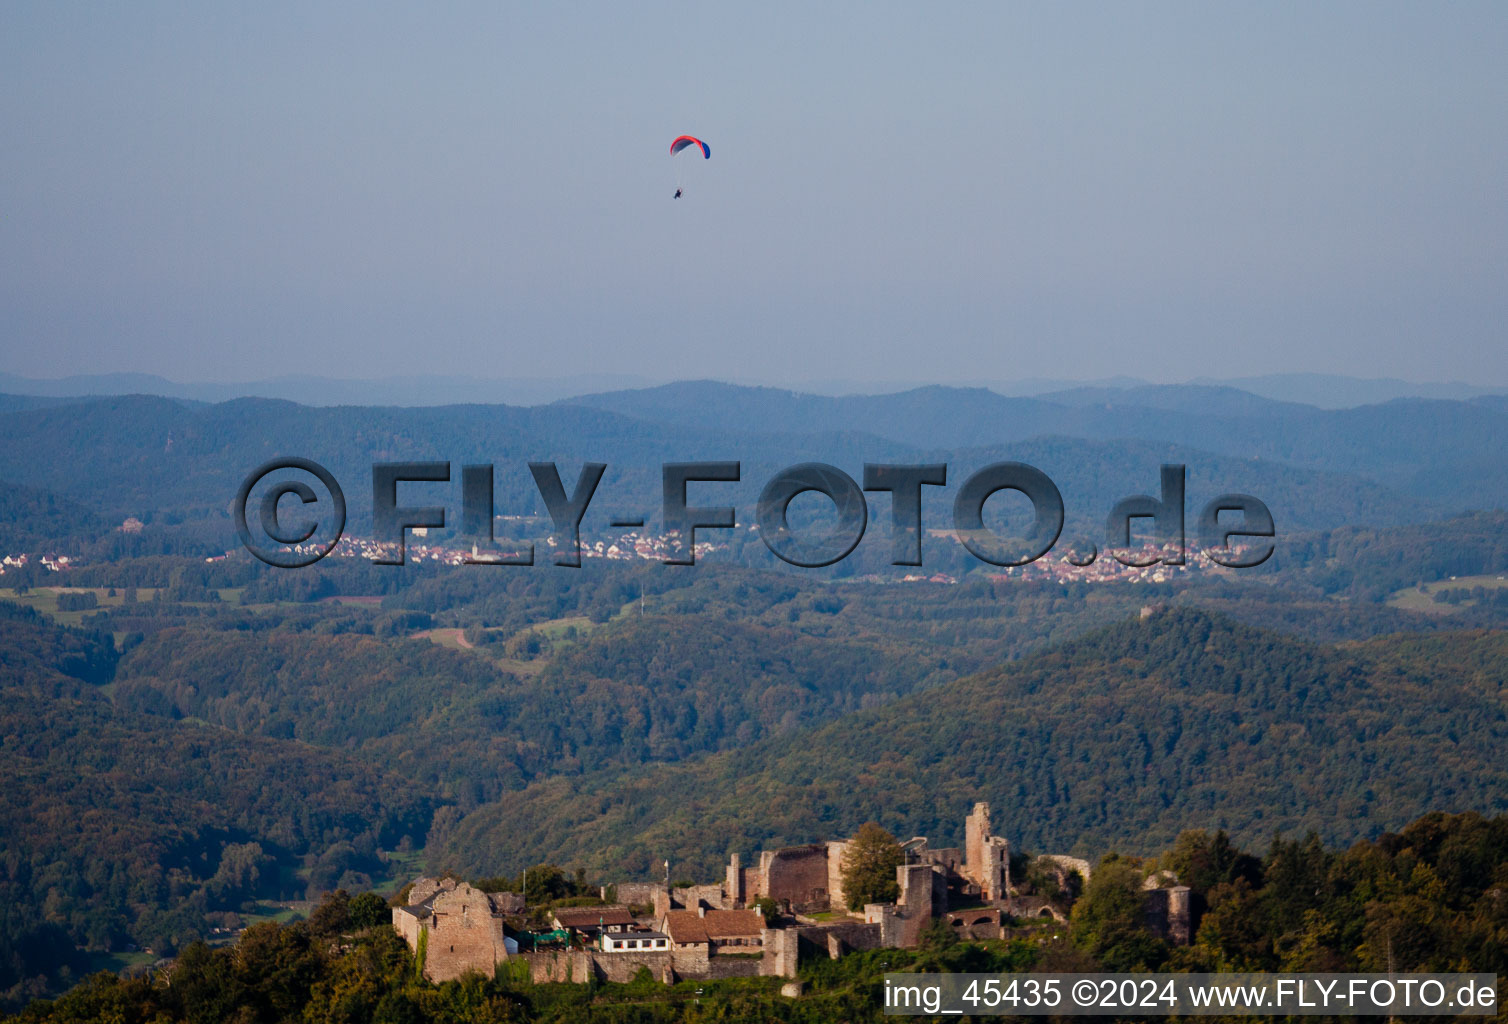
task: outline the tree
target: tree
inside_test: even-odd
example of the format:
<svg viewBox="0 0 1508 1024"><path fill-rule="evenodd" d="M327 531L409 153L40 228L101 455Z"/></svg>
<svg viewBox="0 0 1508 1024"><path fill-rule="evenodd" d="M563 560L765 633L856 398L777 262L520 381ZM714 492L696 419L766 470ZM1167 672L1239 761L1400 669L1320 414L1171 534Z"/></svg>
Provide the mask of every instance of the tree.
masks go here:
<svg viewBox="0 0 1508 1024"><path fill-rule="evenodd" d="M390 919L390 913L386 901L378 894L371 892L364 892L352 898L349 904L349 917L352 926L358 928L373 927L387 923Z"/></svg>
<svg viewBox="0 0 1508 1024"><path fill-rule="evenodd" d="M904 862L904 853L894 836L876 823L870 822L861 826L848 845L843 858L842 882L849 910L861 910L866 904L893 902L899 897L899 890L895 869Z"/></svg>
<svg viewBox="0 0 1508 1024"><path fill-rule="evenodd" d="M194 942L187 946L178 957L171 971L171 989L183 1008L183 1017L191 1024L206 1024L226 1020L245 994L234 978L230 955L213 951L202 942Z"/></svg>
<svg viewBox="0 0 1508 1024"><path fill-rule="evenodd" d="M960 941L956 933L946 918L934 918L929 924L922 929L919 938L920 944L923 949L939 952L948 950L957 945Z"/></svg>
<svg viewBox="0 0 1508 1024"><path fill-rule="evenodd" d="M768 896L764 896L755 900L753 909L757 910L767 925L773 926L779 917L779 907L776 901Z"/></svg>
<svg viewBox="0 0 1508 1024"><path fill-rule="evenodd" d="M1168 865L1176 874L1181 882L1204 894L1221 883L1231 883L1243 877L1254 889L1262 884L1262 867L1259 859L1237 849L1231 842L1226 832L1221 828L1212 838L1205 830L1191 830L1181 833L1174 848L1167 857Z"/></svg>
<svg viewBox="0 0 1508 1024"><path fill-rule="evenodd" d="M331 936L336 935L352 927L350 916L350 895L345 889L339 889L332 893L327 894L323 902L315 908L309 919L309 925L312 932L320 936Z"/></svg>
<svg viewBox="0 0 1508 1024"><path fill-rule="evenodd" d="M1166 946L1146 929L1145 896L1141 888L1142 874L1135 865L1112 854L1106 857L1094 872L1084 897L1074 907L1071 919L1071 935L1076 946L1092 955L1109 971L1122 971L1155 968L1166 958Z"/></svg>

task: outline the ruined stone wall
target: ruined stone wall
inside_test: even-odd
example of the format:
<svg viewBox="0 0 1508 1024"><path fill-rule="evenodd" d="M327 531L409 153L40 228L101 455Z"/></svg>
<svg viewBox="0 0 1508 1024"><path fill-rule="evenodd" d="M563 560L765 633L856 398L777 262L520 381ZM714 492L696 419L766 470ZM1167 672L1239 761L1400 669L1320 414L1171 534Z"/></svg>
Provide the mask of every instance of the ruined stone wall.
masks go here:
<svg viewBox="0 0 1508 1024"><path fill-rule="evenodd" d="M429 922L424 974L435 983L454 979L469 970L476 970L490 977L495 973L496 962L506 957L501 919L493 916L490 902L485 893L465 884L435 897Z"/></svg>
<svg viewBox="0 0 1508 1024"><path fill-rule="evenodd" d="M413 882L407 899L410 905L423 903L442 891L453 890L457 887L456 880L449 878L440 879L425 877L420 877Z"/></svg>
<svg viewBox="0 0 1508 1024"><path fill-rule="evenodd" d="M877 922L842 921L816 926L803 926L798 929L799 938L806 941L829 957L840 956L851 951L881 948L885 945L883 926Z"/></svg>
<svg viewBox="0 0 1508 1024"><path fill-rule="evenodd" d="M908 912L930 918L945 909L947 900L946 879L941 873L934 870L932 865L923 863L901 865L897 867L897 882L899 889L898 905Z"/></svg>
<svg viewBox="0 0 1508 1024"><path fill-rule="evenodd" d="M593 976L592 954L585 951L563 950L522 953L518 958L529 964L531 978L535 983L564 982L583 983Z"/></svg>
<svg viewBox="0 0 1508 1024"><path fill-rule="evenodd" d="M683 977L692 978L705 977L709 969L710 955L710 948L708 944L696 943L672 950L673 963L677 974Z"/></svg>
<svg viewBox="0 0 1508 1024"><path fill-rule="evenodd" d="M606 901L610 887L616 892L616 902L625 905L638 905L653 904L657 894L665 889L661 884L652 882L621 882L611 887L602 886L602 898Z"/></svg>
<svg viewBox="0 0 1508 1024"><path fill-rule="evenodd" d="M964 850L965 860L962 871L963 876L978 886L985 900L998 900L1008 896L1010 889L1009 866L1009 844L1003 837L995 836L991 830L988 803L978 802L965 822L966 841Z"/></svg>
<svg viewBox="0 0 1508 1024"><path fill-rule="evenodd" d="M593 979L622 983L633 980L641 968L647 968L656 980L671 983L677 973L672 952L648 951L612 953L576 950L519 954L530 966L530 976L535 983L564 982L581 984Z"/></svg>
<svg viewBox="0 0 1508 1024"><path fill-rule="evenodd" d="M742 867L740 871L739 891L741 895L738 902L744 907L751 905L756 898L767 895L767 889L766 880L762 871L757 867Z"/></svg>
<svg viewBox="0 0 1508 1024"><path fill-rule="evenodd" d="M737 908L744 906L749 897L745 894L744 885L745 881L740 855L735 852L730 854L729 861L725 872L724 889L731 908Z"/></svg>
<svg viewBox="0 0 1508 1024"><path fill-rule="evenodd" d="M793 907L814 907L827 905L829 901L829 873L827 849L824 845L811 845L764 852L761 857L761 866L765 881L765 890L762 894L779 901L789 901Z"/></svg>
<svg viewBox="0 0 1508 1024"><path fill-rule="evenodd" d="M964 868L964 853L962 848L953 847L945 848L932 848L928 847L917 851L917 856L920 861L937 866L945 871L962 875Z"/></svg>
<svg viewBox="0 0 1508 1024"><path fill-rule="evenodd" d="M985 840L990 835L989 806L984 802L977 802L965 820L965 851L964 876L983 889L986 881L981 875L981 870L985 860Z"/></svg>
<svg viewBox="0 0 1508 1024"><path fill-rule="evenodd" d="M496 961L505 955L500 941L495 943L492 936L482 928L447 928L431 929L427 943L424 970L425 977L436 983L455 979L472 969L491 977L495 972Z"/></svg>
<svg viewBox="0 0 1508 1024"><path fill-rule="evenodd" d="M701 903L712 909L733 909L725 905L723 887L719 885L699 885L674 889L672 893L673 903L685 909L697 909Z"/></svg>
<svg viewBox="0 0 1508 1024"><path fill-rule="evenodd" d="M963 939L998 939L1002 937L1001 912L999 908L994 907L963 911L955 911L947 914L946 918L956 935Z"/></svg>
<svg viewBox="0 0 1508 1024"><path fill-rule="evenodd" d="M1067 918L1048 898L1037 895L1025 896L1017 895L1004 902L1003 908L1007 914L1018 919L1031 919L1050 918L1062 923L1067 923Z"/></svg>
<svg viewBox="0 0 1508 1024"><path fill-rule="evenodd" d="M1091 866L1087 860L1064 855L1045 854L1038 857L1039 860L1047 861L1056 865L1065 872L1076 871L1081 875L1086 887L1090 880L1092 872Z"/></svg>
<svg viewBox="0 0 1508 1024"><path fill-rule="evenodd" d="M897 945L904 947L913 947L919 944L921 932L933 918L945 910L947 897L946 879L928 863L900 865L896 870L900 892L896 914L899 931Z"/></svg>
<svg viewBox="0 0 1508 1024"><path fill-rule="evenodd" d="M1192 939L1191 889L1182 885L1168 888L1151 889L1146 892L1147 924L1150 931L1174 945L1188 945Z"/></svg>
<svg viewBox="0 0 1508 1024"><path fill-rule="evenodd" d="M828 889L830 905L834 908L846 908L846 896L843 889L842 878L844 867L844 857L849 845L848 841L834 841L827 842Z"/></svg>
<svg viewBox="0 0 1508 1024"><path fill-rule="evenodd" d="M1010 848L1007 840L998 836L992 836L988 839L986 872L988 885L984 897L989 900L997 900L1007 898L1011 892L1010 859Z"/></svg>
<svg viewBox="0 0 1508 1024"><path fill-rule="evenodd" d="M525 896L521 893L500 892L489 894L495 912L510 915L523 913L526 908Z"/></svg>
<svg viewBox="0 0 1508 1024"><path fill-rule="evenodd" d="M867 904L864 909L866 924L872 924L878 927L880 936L879 945L886 948L894 948L902 945L902 921L895 904Z"/></svg>
<svg viewBox="0 0 1508 1024"><path fill-rule="evenodd" d="M764 954L760 969L760 975L796 978L799 959L799 929L791 927L783 928L762 930L761 939Z"/></svg>
<svg viewBox="0 0 1508 1024"><path fill-rule="evenodd" d="M647 968L655 979L664 982L672 982L676 973L673 954L668 951L596 953L591 954L596 976L601 980L621 983L631 981L641 968Z"/></svg>
<svg viewBox="0 0 1508 1024"><path fill-rule="evenodd" d="M898 913L896 922L898 930L896 937L895 945L902 948L914 948L920 944L921 933L930 922L932 918L906 912Z"/></svg>
<svg viewBox="0 0 1508 1024"><path fill-rule="evenodd" d="M404 939L412 950L416 951L422 924L419 918L404 909L394 907L391 914L393 926L398 935Z"/></svg>
<svg viewBox="0 0 1508 1024"><path fill-rule="evenodd" d="M705 976L709 979L721 979L739 977L755 977L761 974L762 960L754 958L736 957L723 957L713 956Z"/></svg>

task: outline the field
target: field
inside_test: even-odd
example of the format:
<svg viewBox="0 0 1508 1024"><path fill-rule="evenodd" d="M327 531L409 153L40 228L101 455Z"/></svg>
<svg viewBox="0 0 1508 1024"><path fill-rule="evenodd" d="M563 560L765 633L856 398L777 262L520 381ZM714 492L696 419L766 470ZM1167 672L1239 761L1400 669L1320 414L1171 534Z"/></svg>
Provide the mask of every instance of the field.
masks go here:
<svg viewBox="0 0 1508 1024"><path fill-rule="evenodd" d="M1434 615L1448 615L1458 610L1474 606L1475 602L1469 599L1456 604L1436 600L1436 595L1447 590L1480 588L1495 590L1508 587L1508 576L1501 574L1454 577L1400 590L1389 596L1388 605L1402 610Z"/></svg>
<svg viewBox="0 0 1508 1024"><path fill-rule="evenodd" d="M94 609L79 611L59 611L59 597L63 594L94 593L99 608L119 607L127 602L123 590L111 588L51 587L31 587L27 588L0 588L0 600L12 601L32 608L64 625L78 626L94 613ZM152 601L158 591L151 588L137 588L136 593L136 602Z"/></svg>

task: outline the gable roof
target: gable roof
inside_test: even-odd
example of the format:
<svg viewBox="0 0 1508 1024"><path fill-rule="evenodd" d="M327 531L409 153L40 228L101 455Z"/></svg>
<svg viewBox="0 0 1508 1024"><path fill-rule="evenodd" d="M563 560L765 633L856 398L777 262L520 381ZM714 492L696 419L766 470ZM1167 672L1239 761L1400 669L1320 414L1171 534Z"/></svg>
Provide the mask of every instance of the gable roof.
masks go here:
<svg viewBox="0 0 1508 1024"><path fill-rule="evenodd" d="M623 905L598 906L559 908L553 912L553 917L559 928L592 929L601 927L621 925L632 925L636 923L632 914Z"/></svg>
<svg viewBox="0 0 1508 1024"><path fill-rule="evenodd" d="M704 917L694 910L672 910L666 915L665 930L676 944L698 943L759 936L765 926L762 916L755 910L707 910Z"/></svg>

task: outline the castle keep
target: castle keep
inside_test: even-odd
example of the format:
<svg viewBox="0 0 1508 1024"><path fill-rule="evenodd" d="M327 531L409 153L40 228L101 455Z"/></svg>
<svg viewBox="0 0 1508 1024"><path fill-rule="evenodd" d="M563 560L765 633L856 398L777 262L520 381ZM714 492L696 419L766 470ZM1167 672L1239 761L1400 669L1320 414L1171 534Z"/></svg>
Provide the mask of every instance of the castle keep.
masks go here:
<svg viewBox="0 0 1508 1024"><path fill-rule="evenodd" d="M493 973L495 964L518 952L518 943L504 934L503 914L523 910L523 898L509 894L489 894L451 879L438 880L421 878L410 888L409 905L392 909L393 928L417 951L424 946L426 976L435 981L451 980L470 970L482 970L488 974Z"/></svg>

